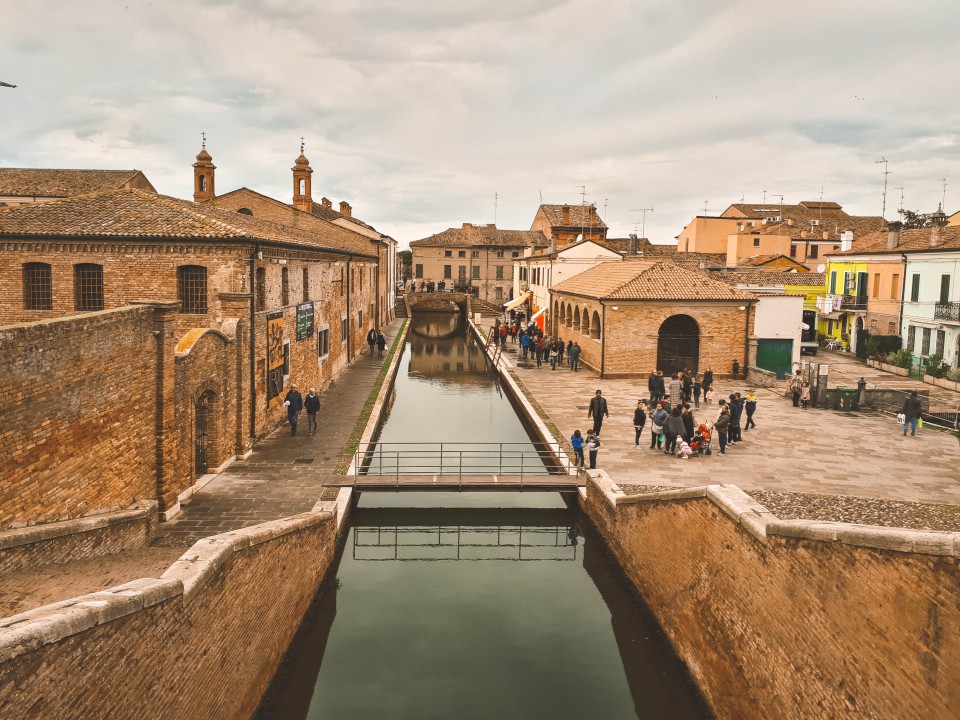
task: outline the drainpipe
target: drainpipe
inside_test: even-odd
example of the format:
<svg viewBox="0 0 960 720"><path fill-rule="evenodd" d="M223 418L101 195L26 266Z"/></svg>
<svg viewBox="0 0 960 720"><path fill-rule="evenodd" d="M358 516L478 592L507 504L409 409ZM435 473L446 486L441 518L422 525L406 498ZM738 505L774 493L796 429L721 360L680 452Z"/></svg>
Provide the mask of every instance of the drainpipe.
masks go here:
<svg viewBox="0 0 960 720"><path fill-rule="evenodd" d="M601 334L600 338L601 342L601 353L600 376L602 378L604 377L605 363L605 338L606 322L605 318L606 306L601 300L602 313L601 328Z"/></svg>
<svg viewBox="0 0 960 720"><path fill-rule="evenodd" d="M351 256L348 256L347 261L344 282L346 286L346 299L347 331L346 335L347 351L347 360L348 366L352 358L352 346L351 342L352 328L352 323L350 311L351 272L351 265L350 267Z"/></svg>
<svg viewBox="0 0 960 720"><path fill-rule="evenodd" d="M381 328L380 315L381 311L380 302L380 242L378 239L377 244L377 262L375 270L375 290L376 294L375 305L375 325L377 328Z"/></svg>
<svg viewBox="0 0 960 720"><path fill-rule="evenodd" d="M745 316L746 316L745 323L744 348L744 362L742 370L744 380L746 379L749 366L749 334L750 314L753 300L747 302Z"/></svg>
<svg viewBox="0 0 960 720"><path fill-rule="evenodd" d="M899 308L898 333L902 338L903 334L904 304L906 300L905 296L906 280L907 275L906 271L907 267L907 257L905 253L901 253L901 258L903 262L903 275Z"/></svg>
<svg viewBox="0 0 960 720"><path fill-rule="evenodd" d="M255 263L260 251L256 243L249 262L250 288L251 292L249 318L249 361L250 383L250 433L251 439L256 438L256 409L257 405L255 355L255 314L256 300Z"/></svg>

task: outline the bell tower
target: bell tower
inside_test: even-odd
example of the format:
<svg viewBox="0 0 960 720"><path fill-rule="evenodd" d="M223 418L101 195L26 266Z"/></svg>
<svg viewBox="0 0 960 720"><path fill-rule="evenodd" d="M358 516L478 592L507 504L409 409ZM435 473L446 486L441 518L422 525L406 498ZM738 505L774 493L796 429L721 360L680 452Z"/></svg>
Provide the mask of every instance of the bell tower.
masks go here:
<svg viewBox="0 0 960 720"><path fill-rule="evenodd" d="M294 186L293 197L293 206L297 209L307 212L311 212L313 204L311 189L311 176L313 171L309 164L308 160L304 154L304 140L301 136L301 152L299 156L295 161L295 165L292 169Z"/></svg>
<svg viewBox="0 0 960 720"><path fill-rule="evenodd" d="M203 202L212 199L215 195L215 190L214 183L216 166L213 164L211 155L206 151L205 144L205 133L202 133L202 147L200 153L197 154L196 161L193 165L194 171L194 202Z"/></svg>

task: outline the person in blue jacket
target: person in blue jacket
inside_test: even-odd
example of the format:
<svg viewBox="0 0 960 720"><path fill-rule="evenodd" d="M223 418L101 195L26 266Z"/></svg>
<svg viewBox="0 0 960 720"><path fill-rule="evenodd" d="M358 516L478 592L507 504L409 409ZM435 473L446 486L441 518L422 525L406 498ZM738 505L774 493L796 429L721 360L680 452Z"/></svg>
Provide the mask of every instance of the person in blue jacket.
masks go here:
<svg viewBox="0 0 960 720"><path fill-rule="evenodd" d="M579 467L583 467L584 463L584 452L583 450L584 440L579 429L576 429L570 439L571 444L573 448L575 456L575 464Z"/></svg>

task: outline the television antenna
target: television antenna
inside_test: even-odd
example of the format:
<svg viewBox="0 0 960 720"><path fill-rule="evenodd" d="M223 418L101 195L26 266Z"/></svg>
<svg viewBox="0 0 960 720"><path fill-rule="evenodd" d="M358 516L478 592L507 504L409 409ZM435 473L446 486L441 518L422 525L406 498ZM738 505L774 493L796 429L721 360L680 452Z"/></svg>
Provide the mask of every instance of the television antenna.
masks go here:
<svg viewBox="0 0 960 720"><path fill-rule="evenodd" d="M942 192L941 209L945 204L945 199L947 183L947 177L942 177L938 179L942 184L943 189Z"/></svg>
<svg viewBox="0 0 960 720"><path fill-rule="evenodd" d="M646 238L645 229L645 217L648 212L652 213L654 210L653 206L649 208L645 208L633 209L629 212L637 212L641 213L641 238ZM636 229L636 222L635 224L635 231Z"/></svg>
<svg viewBox="0 0 960 720"><path fill-rule="evenodd" d="M874 163L877 164L884 164L884 169L883 173L884 177L883 201L882 206L882 217L885 218L885 214L887 190L888 176L892 172L888 170L888 160L884 157L880 157L882 158Z"/></svg>
<svg viewBox="0 0 960 720"><path fill-rule="evenodd" d="M899 211L903 211L904 199L904 188L902 187L891 188L891 189L900 191L900 198Z"/></svg>
<svg viewBox="0 0 960 720"><path fill-rule="evenodd" d="M495 192L494 197L494 225L496 225L497 220L498 198L498 194L499 193Z"/></svg>

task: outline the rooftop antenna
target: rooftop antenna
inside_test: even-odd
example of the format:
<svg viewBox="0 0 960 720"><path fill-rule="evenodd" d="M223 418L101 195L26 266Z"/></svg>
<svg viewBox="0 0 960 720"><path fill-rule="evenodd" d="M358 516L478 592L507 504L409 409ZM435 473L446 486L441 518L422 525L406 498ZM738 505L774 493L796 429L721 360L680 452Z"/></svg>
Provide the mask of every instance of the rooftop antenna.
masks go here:
<svg viewBox="0 0 960 720"><path fill-rule="evenodd" d="M497 220L498 198L498 194L499 193L495 192L494 197L494 225L496 225Z"/></svg>
<svg viewBox="0 0 960 720"><path fill-rule="evenodd" d="M201 133L202 139L202 149L205 150L205 143L206 139L205 136L205 132L202 131Z"/></svg>
<svg viewBox="0 0 960 720"><path fill-rule="evenodd" d="M763 203L765 206L766 202L766 192L765 188L762 192Z"/></svg>
<svg viewBox="0 0 960 720"><path fill-rule="evenodd" d="M901 191L900 192L900 198L899 211L903 211L904 199L904 188L902 187L895 187L897 188L892 188L892 189Z"/></svg>
<svg viewBox="0 0 960 720"><path fill-rule="evenodd" d="M822 184L820 191L820 204L818 210L818 225L822 224L823 199L824 190L824 186Z"/></svg>
<svg viewBox="0 0 960 720"><path fill-rule="evenodd" d="M942 194L941 209L945 204L945 199L947 183L947 177L942 177L938 179L942 184L943 188Z"/></svg>
<svg viewBox="0 0 960 720"><path fill-rule="evenodd" d="M743 204L745 203L745 195L746 194L742 193L740 203Z"/></svg>
<svg viewBox="0 0 960 720"><path fill-rule="evenodd" d="M301 156L304 152L305 144L303 135L302 137L301 135L301 143L300 150Z"/></svg>
<svg viewBox="0 0 960 720"><path fill-rule="evenodd" d="M604 198L604 221L606 222L607 218L608 198Z"/></svg>
<svg viewBox="0 0 960 720"><path fill-rule="evenodd" d="M539 193L540 205L544 204L543 203L542 190L539 190L538 193Z"/></svg>
<svg viewBox="0 0 960 720"><path fill-rule="evenodd" d="M708 212L708 200L705 200L704 203L704 207L703 212L704 216L706 216Z"/></svg>
<svg viewBox="0 0 960 720"><path fill-rule="evenodd" d="M877 164L884 164L884 169L883 173L884 177L883 201L882 208L882 217L885 218L885 214L887 190L888 176L892 172L888 170L888 160L884 157L880 157L882 158L874 163Z"/></svg>
<svg viewBox="0 0 960 720"><path fill-rule="evenodd" d="M637 212L641 213L641 233L640 237L645 239L645 217L647 212L653 213L654 209L653 206L649 208L644 208L634 209L630 212Z"/></svg>

